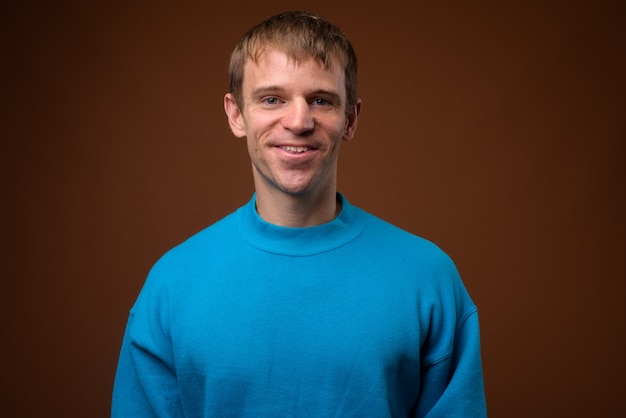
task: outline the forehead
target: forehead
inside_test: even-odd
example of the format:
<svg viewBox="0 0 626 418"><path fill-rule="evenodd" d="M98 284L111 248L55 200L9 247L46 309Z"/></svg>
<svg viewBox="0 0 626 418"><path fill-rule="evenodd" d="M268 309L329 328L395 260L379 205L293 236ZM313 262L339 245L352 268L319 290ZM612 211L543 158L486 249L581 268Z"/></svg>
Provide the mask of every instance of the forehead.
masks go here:
<svg viewBox="0 0 626 418"><path fill-rule="evenodd" d="M310 55L302 58L291 57L282 49L267 47L259 51L254 58L248 57L244 65L243 90L260 84L267 83L279 85L298 82L312 85L321 84L328 88L333 87L339 93L345 93L345 74L337 59L331 59L327 65Z"/></svg>

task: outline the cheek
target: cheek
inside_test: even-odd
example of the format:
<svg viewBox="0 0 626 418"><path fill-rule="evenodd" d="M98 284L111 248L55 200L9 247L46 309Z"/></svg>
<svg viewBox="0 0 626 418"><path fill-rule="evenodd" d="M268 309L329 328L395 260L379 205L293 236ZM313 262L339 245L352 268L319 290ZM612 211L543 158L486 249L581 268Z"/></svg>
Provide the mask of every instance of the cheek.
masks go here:
<svg viewBox="0 0 626 418"><path fill-rule="evenodd" d="M257 153L258 146L257 145L256 141L255 141L248 136L247 139L247 148L250 155L252 156Z"/></svg>
<svg viewBox="0 0 626 418"><path fill-rule="evenodd" d="M342 119L335 124L332 128L328 128L328 132L331 137L335 143L339 144L348 130L348 124L346 120Z"/></svg>
<svg viewBox="0 0 626 418"><path fill-rule="evenodd" d="M257 141L262 140L262 138L268 135L274 125L276 125L276 121L268 117L259 117L258 115L254 117L248 117L246 120L246 132L248 137L252 139Z"/></svg>

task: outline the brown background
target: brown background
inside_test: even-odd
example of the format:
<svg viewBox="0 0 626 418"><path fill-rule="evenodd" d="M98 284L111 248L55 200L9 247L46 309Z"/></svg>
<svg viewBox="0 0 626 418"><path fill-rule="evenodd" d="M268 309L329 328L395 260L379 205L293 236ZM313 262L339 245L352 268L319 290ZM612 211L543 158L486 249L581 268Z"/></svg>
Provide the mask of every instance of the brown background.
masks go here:
<svg viewBox="0 0 626 418"><path fill-rule="evenodd" d="M1 416L108 417L111 387L126 316L152 263L167 249L246 202L253 190L244 142L231 136L222 109L228 54L241 33L256 21L286 8L307 8L328 16L350 36L360 58L360 95L365 103L356 139L343 147L340 168L340 188L351 201L388 220L438 243L453 257L481 313L485 382L491 417L601 417L626 413L625 307L625 112L624 7L620 1L402 2L274 1L271 6L249 0L234 2L116 2L87 6L80 2L24 2L3 6L2 18L2 304Z"/></svg>

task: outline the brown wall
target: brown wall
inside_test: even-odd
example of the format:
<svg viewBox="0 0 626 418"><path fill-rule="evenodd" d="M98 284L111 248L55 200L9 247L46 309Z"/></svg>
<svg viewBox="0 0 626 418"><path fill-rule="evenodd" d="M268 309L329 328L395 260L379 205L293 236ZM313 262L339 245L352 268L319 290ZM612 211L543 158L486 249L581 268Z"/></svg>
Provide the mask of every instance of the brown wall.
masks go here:
<svg viewBox="0 0 626 418"><path fill-rule="evenodd" d="M360 58L360 94L365 104L356 140L344 146L340 167L340 188L351 201L388 220L438 243L454 258L481 313L486 387L491 417L591 417L625 413L625 254L626 172L624 8L619 1L437 2L391 0L380 3L321 1L302 1L297 6L320 12L339 24L353 41ZM230 136L222 110L228 54L241 33L257 20L294 5L293 1L243 2L207 2L113 2L86 7L80 2L23 2L5 7L2 16L2 241L2 416L106 417L115 366L126 317L150 266L165 250L247 201L252 190L245 143Z"/></svg>

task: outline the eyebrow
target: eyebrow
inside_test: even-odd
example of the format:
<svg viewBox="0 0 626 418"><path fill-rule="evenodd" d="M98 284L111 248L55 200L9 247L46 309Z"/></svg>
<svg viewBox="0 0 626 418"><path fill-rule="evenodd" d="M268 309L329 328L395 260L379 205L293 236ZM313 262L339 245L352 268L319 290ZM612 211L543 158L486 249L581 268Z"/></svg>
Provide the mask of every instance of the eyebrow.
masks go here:
<svg viewBox="0 0 626 418"><path fill-rule="evenodd" d="M280 92L284 91L284 89L278 86L266 86L264 87L260 87L252 91L251 95L254 99L255 98L269 94L277 93Z"/></svg>

